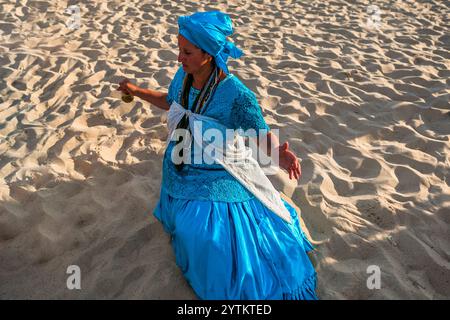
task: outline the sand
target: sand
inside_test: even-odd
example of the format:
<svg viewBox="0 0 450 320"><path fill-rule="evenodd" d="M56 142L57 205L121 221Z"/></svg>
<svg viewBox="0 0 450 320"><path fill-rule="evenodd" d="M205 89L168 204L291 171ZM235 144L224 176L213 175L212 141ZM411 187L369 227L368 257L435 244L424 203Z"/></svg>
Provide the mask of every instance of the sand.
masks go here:
<svg viewBox="0 0 450 320"><path fill-rule="evenodd" d="M444 1L224 1L205 3L165 1L21 1L0 2L0 299L193 299L197 298L176 265L169 237L151 214L159 198L162 158L167 131L164 112L137 98L132 104L123 103L114 92L123 76L143 87L166 91L177 68L177 16L218 8L233 17L236 33L232 38L246 55L229 63L230 68L257 96L268 124L280 132L302 162L302 177L298 182L290 180L285 172L270 177L276 187L290 197L301 213L306 229L317 250L313 258L318 276L317 293L321 299L450 299L450 103L450 36L448 26L449 5ZM81 290L69 290L66 285L71 264L81 269ZM80 5L80 28L71 28L67 7ZM371 266L380 268L380 289L367 287Z"/></svg>

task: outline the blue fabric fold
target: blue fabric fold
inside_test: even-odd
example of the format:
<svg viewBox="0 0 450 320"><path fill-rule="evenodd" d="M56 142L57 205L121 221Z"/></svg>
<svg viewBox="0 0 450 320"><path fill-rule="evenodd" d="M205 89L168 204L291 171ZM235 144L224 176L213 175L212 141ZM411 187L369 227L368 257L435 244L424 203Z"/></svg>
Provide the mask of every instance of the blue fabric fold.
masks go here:
<svg viewBox="0 0 450 320"><path fill-rule="evenodd" d="M173 198L162 189L159 201L153 214L162 224L165 230L171 237L177 264L199 299L251 300L316 299L316 272L307 254L313 247L302 230L296 210L283 199L284 204L291 214L293 223L289 224L269 210L257 199L240 202L199 201Z"/></svg>
<svg viewBox="0 0 450 320"><path fill-rule="evenodd" d="M220 68L227 74L229 74L227 63L228 57L237 58L241 57L243 54L242 50L236 47L235 44L227 40L227 36L231 36L233 33L233 28L231 18L226 14L219 11L211 11L207 12L198 12L188 16L180 16L178 20L179 34L184 37L193 44L210 54L214 58L217 65Z"/></svg>

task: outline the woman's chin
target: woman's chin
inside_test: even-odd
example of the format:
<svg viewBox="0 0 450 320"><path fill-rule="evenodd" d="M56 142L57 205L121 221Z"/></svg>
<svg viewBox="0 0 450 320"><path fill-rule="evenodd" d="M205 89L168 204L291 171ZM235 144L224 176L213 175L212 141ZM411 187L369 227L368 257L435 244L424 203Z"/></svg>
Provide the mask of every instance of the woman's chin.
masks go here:
<svg viewBox="0 0 450 320"><path fill-rule="evenodd" d="M185 73L189 74L193 74L192 70L188 67L183 65L184 66L182 66Z"/></svg>

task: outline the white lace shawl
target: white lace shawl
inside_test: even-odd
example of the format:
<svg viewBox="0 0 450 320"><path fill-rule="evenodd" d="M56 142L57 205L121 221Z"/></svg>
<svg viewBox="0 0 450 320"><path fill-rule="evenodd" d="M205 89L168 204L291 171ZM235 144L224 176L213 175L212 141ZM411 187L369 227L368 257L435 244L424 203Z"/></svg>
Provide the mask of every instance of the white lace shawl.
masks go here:
<svg viewBox="0 0 450 320"><path fill-rule="evenodd" d="M224 151L223 144L216 143L214 146L215 151L209 163L213 161L221 165L235 178L243 185L270 210L288 223L293 223L289 212L282 202L280 194L274 187L256 160L252 155L252 150L244 144L244 138L236 132L232 141L226 140L226 147ZM178 103L174 100L168 112L167 118L169 134L166 147L172 139L175 130L179 122L186 113L189 118L189 126L192 133L194 133L194 125L195 121L200 121L210 128L216 128L225 133L225 127L214 119L206 116L195 113L185 109ZM201 153L205 147L215 142L205 142L201 134L192 134L193 138L193 142L198 145L193 150ZM211 155L203 153L203 158Z"/></svg>

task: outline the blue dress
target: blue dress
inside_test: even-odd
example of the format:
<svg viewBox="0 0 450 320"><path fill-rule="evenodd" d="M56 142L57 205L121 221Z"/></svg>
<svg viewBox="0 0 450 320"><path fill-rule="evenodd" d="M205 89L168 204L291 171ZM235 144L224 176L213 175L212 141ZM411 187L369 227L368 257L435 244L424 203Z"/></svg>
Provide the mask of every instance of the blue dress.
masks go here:
<svg viewBox="0 0 450 320"><path fill-rule="evenodd" d="M316 272L306 252L314 250L301 228L297 212L286 201L282 200L291 215L293 223L289 224L268 209L231 175L218 164L186 164L179 173L170 159L170 154L175 142L170 142L163 159L163 173L160 197L153 214L162 224L165 230L171 237L177 264L199 299L265 300L294 299L318 299L315 293L316 281ZM229 128L246 130L250 128L270 130L265 122L255 96L237 77L230 74L218 86L215 93L203 114L216 119ZM184 71L180 67L170 85L167 99L169 103L180 98ZM192 87L189 99L189 109L199 91Z"/></svg>

